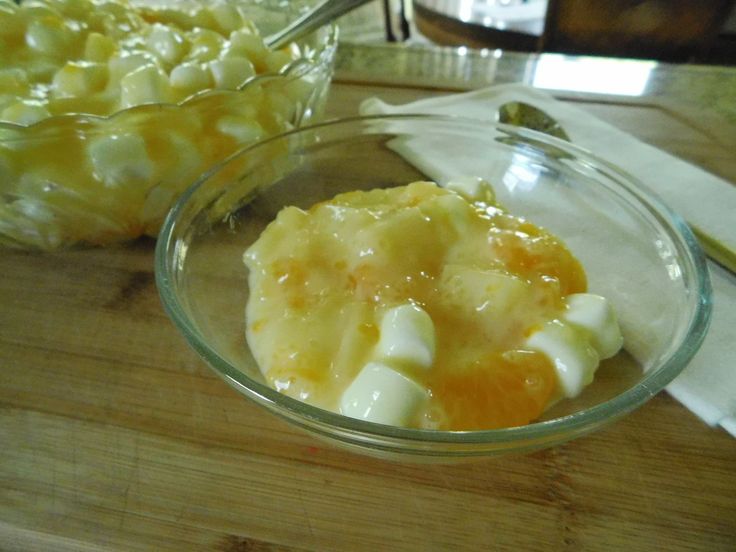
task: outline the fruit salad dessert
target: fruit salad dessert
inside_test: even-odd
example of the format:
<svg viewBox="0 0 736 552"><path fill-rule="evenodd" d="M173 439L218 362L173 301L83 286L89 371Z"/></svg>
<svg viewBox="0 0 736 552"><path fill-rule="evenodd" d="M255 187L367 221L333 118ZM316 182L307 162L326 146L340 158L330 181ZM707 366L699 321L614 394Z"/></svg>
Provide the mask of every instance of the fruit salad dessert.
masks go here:
<svg viewBox="0 0 736 552"><path fill-rule="evenodd" d="M0 0L0 68L0 120L26 125L54 115L77 113L108 115L121 109L147 103L177 103L198 92L214 88L234 90L257 73L277 72L295 59L295 53L289 50L272 51L267 48L257 28L240 4L218 1L193 9L157 9L133 6L125 0L37 0L16 5L9 0Z"/></svg>
<svg viewBox="0 0 736 552"><path fill-rule="evenodd" d="M459 179L442 188L431 182L416 182L402 187L345 193L307 209L285 207L243 256L249 271L249 298L246 309L246 340L265 378L275 389L297 399L362 420L405 427L448 430L476 430L520 426L535 420L555 401L576 396L592 381L600 360L616 355L623 343L614 312L606 299L586 292L586 276L581 265L561 241L543 229L509 213L496 203L491 185L479 179Z"/></svg>
<svg viewBox="0 0 736 552"><path fill-rule="evenodd" d="M153 7L120 0L32 0L17 5L9 0L0 1L0 243L49 249L80 242L99 244L156 234L166 212L178 195L204 171L243 146L284 131L316 114L332 67L309 47L293 45L277 51L268 48L249 12L257 3L239 2L170 2L171 7Z"/></svg>

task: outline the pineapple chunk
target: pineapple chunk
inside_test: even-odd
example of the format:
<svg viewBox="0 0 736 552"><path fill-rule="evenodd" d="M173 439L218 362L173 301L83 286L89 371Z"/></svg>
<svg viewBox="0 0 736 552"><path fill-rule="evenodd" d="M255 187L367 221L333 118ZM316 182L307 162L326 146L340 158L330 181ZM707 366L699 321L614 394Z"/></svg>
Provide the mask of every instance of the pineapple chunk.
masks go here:
<svg viewBox="0 0 736 552"><path fill-rule="evenodd" d="M121 90L121 106L126 107L149 103L157 103L169 101L171 97L171 92L168 79L164 72L152 64L147 64L129 73L120 80Z"/></svg>
<svg viewBox="0 0 736 552"><path fill-rule="evenodd" d="M186 38L179 32L161 24L155 24L152 29L146 40L146 45L149 50L165 62L171 65L178 63L189 49L189 44Z"/></svg>
<svg viewBox="0 0 736 552"><path fill-rule="evenodd" d="M92 62L68 62L65 66L56 73L53 80L54 94L59 97L81 97L88 96L100 91L105 87L108 76L108 69L105 64Z"/></svg>
<svg viewBox="0 0 736 552"><path fill-rule="evenodd" d="M187 96L212 87L213 81L211 73L197 64L186 62L175 67L171 72L169 76L169 81L172 88L182 96Z"/></svg>
<svg viewBox="0 0 736 552"><path fill-rule="evenodd" d="M265 134L264 130L256 121L235 115L225 115L218 120L216 127L219 132L235 139L240 144L248 144L261 139Z"/></svg>
<svg viewBox="0 0 736 552"><path fill-rule="evenodd" d="M210 7L210 12L214 21L215 21L221 31L228 33L236 30L242 27L244 23L243 17L238 9L232 3L219 2L221 3L216 3Z"/></svg>
<svg viewBox="0 0 736 552"><path fill-rule="evenodd" d="M228 58L211 61L209 67L213 79L217 88L222 89L234 90L244 83L244 81L255 74L255 70L252 63L246 57L228 57Z"/></svg>
<svg viewBox="0 0 736 552"><path fill-rule="evenodd" d="M106 62L113 55L117 48L114 40L110 37L96 32L92 32L86 38L84 55L85 59L95 62Z"/></svg>
<svg viewBox="0 0 736 552"><path fill-rule="evenodd" d="M0 115L0 119L6 121L22 125L30 125L50 116L50 114L46 107L39 102L32 100L23 100L13 103L4 109Z"/></svg>
<svg viewBox="0 0 736 552"><path fill-rule="evenodd" d="M95 174L106 186L111 187L138 185L150 181L154 171L154 165L148 154L145 142L140 135L130 133L126 134L106 136L97 139L90 144L88 154L94 168Z"/></svg>

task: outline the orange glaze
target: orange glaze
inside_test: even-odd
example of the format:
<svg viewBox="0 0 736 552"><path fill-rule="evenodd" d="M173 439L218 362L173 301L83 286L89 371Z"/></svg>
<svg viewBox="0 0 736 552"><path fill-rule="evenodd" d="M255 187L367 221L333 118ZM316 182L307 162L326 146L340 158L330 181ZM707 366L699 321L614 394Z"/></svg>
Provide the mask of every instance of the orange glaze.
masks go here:
<svg viewBox="0 0 736 552"><path fill-rule="evenodd" d="M400 370L430 391L430 400L414 424L418 427L460 430L497 428L528 424L540 415L557 393L554 366L544 355L520 349L528 335L562 312L564 294L586 291L586 279L581 265L560 241L542 229L490 205L471 204L457 194L422 181L402 188L346 193L305 211L293 208L284 209L244 256L250 271L250 299L247 309L249 345L267 380L281 392L333 411L343 391L369 359L378 340L381 315L394 306L413 302L430 314L436 334L436 359L430 371L403 365Z"/></svg>
<svg viewBox="0 0 736 552"><path fill-rule="evenodd" d="M442 413L436 422L439 429L450 430L483 430L525 425L538 418L554 395L556 384L556 377L551 362L545 355L536 352L512 350L504 353L490 353L480 358L461 371L440 367L427 378L431 395Z"/></svg>

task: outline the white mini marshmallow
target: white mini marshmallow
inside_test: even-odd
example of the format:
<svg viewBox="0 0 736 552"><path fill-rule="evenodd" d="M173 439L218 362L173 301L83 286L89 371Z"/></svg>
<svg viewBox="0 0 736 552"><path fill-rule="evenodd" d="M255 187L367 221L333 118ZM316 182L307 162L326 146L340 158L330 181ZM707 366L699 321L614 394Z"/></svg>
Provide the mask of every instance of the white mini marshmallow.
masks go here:
<svg viewBox="0 0 736 552"><path fill-rule="evenodd" d="M62 19L51 15L43 18L35 18L30 21L26 30L25 41L29 48L38 52L49 55L58 55L67 51L71 40L70 31L63 23Z"/></svg>
<svg viewBox="0 0 736 552"><path fill-rule="evenodd" d="M201 67L200 65L192 63L184 63L175 67L171 72L169 77L170 85L174 88L191 94L198 91L211 88L213 81L210 72Z"/></svg>
<svg viewBox="0 0 736 552"><path fill-rule="evenodd" d="M187 58L201 62L206 62L217 58L225 44L225 39L218 33L207 28L195 28L189 35L191 42L190 49Z"/></svg>
<svg viewBox="0 0 736 552"><path fill-rule="evenodd" d="M606 359L615 355L621 348L623 344L623 339L614 310L607 299L598 295L583 293L566 296L567 309L563 316L563 320L580 328L589 333L591 343L598 353L601 359Z"/></svg>
<svg viewBox="0 0 736 552"><path fill-rule="evenodd" d="M384 362L406 364L427 369L431 367L434 362L435 350L435 332L434 325L429 315L417 305L406 304L390 309L383 317L380 329L380 336L375 353L376 358Z"/></svg>
<svg viewBox="0 0 736 552"><path fill-rule="evenodd" d="M376 362L369 362L343 393L340 403L340 413L346 416L382 424L398 426L406 426L427 398L427 391L414 381L384 364Z"/></svg>
<svg viewBox="0 0 736 552"><path fill-rule="evenodd" d="M243 24L243 17L235 5L231 3L222 2L220 3L216 3L209 8L214 20L223 31L228 33L239 29Z"/></svg>
<svg viewBox="0 0 736 552"><path fill-rule="evenodd" d="M547 355L554 365L559 386L563 395L569 399L578 396L586 385L591 383L599 362L599 357L596 351L589 343L587 337L571 326L558 321L550 321L543 328L530 336L525 344L527 348Z"/></svg>
<svg viewBox="0 0 736 552"><path fill-rule="evenodd" d="M127 55L120 55L116 54L109 58L108 63L111 84L119 84L119 81L125 76L136 70L149 65L156 65L156 59L150 52L139 52Z"/></svg>
<svg viewBox="0 0 736 552"><path fill-rule="evenodd" d="M247 118L234 115L225 115L219 119L216 125L217 130L221 133L232 137L240 144L248 144L261 139L264 135L264 130L257 122Z"/></svg>
<svg viewBox="0 0 736 552"><path fill-rule="evenodd" d="M468 201L473 202L481 202L490 203L494 201L495 194L493 188L490 183L479 177L467 176L452 179L446 183L444 187L460 195Z"/></svg>
<svg viewBox="0 0 736 552"><path fill-rule="evenodd" d="M149 64L138 68L125 76L120 80L121 92L121 104L124 108L142 104L164 102L168 100L170 96L169 82L167 76L158 68L154 64Z"/></svg>
<svg viewBox="0 0 736 552"><path fill-rule="evenodd" d="M255 74L255 70L253 65L248 58L234 56L223 59L215 60L209 63L209 67L216 86L221 89L235 90L248 78Z"/></svg>
<svg viewBox="0 0 736 552"><path fill-rule="evenodd" d="M230 34L230 47L234 50L244 51L251 60L264 59L268 51L261 36L244 29L240 29Z"/></svg>
<svg viewBox="0 0 736 552"><path fill-rule="evenodd" d="M169 64L174 64L178 62L188 50L189 46L188 42L182 34L167 26L160 24L154 24L149 35L146 38L146 45L147 49Z"/></svg>
<svg viewBox="0 0 736 552"><path fill-rule="evenodd" d="M88 154L93 165L95 174L105 185L111 187L149 181L153 174L154 166L147 153L145 142L141 136L134 134L104 136L90 143Z"/></svg>

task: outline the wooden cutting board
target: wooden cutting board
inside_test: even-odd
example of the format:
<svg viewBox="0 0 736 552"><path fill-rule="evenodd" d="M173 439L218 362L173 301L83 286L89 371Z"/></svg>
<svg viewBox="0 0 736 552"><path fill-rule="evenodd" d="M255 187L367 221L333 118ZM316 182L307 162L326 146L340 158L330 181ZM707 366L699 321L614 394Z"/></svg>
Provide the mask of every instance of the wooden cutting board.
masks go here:
<svg viewBox="0 0 736 552"><path fill-rule="evenodd" d="M709 428L665 393L657 396L644 407L609 428L567 444L532 454L454 465L416 465L385 462L334 449L271 416L224 384L187 346L161 309L153 277L153 240L142 240L123 246L48 254L0 251L0 551L104 551L431 550L736 550L736 441L722 430ZM570 101L643 139L736 182L736 130L713 130L695 111L683 112L663 103L601 101L575 97ZM362 98L375 95L397 103L446 92L437 88L374 86L352 81L334 84L328 106L332 116L354 115Z"/></svg>

